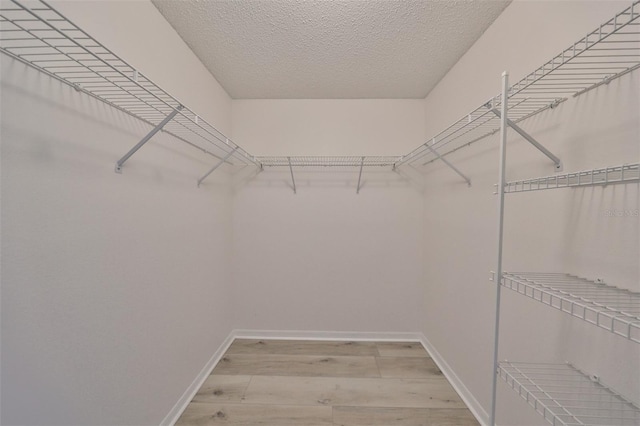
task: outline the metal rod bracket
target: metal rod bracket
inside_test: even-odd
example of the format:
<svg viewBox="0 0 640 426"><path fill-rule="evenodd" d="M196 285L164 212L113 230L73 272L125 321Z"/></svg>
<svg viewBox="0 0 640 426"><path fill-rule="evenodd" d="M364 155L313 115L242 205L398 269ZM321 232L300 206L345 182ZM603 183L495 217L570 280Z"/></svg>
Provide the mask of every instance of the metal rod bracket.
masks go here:
<svg viewBox="0 0 640 426"><path fill-rule="evenodd" d="M428 142L424 144L436 157L442 161L455 172L466 181L468 186L470 187L471 185L471 180L452 164L446 159L438 153L435 149L430 146Z"/></svg>
<svg viewBox="0 0 640 426"><path fill-rule="evenodd" d="M359 175L358 180L357 189L356 193L359 194L361 186L361 180L364 162L365 156L361 157L361 161Z"/></svg>
<svg viewBox="0 0 640 426"><path fill-rule="evenodd" d="M178 114L180 110L184 109L183 105L180 105L175 109L168 115L141 140L132 148L120 159L116 162L115 169L115 173L122 173L122 167L127 160L134 154L145 144L159 131Z"/></svg>
<svg viewBox="0 0 640 426"><path fill-rule="evenodd" d="M203 176L198 180L197 185L199 188L201 184L211 173L212 173L223 164L237 151L238 147L236 147L231 151L223 158L217 163Z"/></svg>
<svg viewBox="0 0 640 426"><path fill-rule="evenodd" d="M289 167L292 181L293 186L293 190L294 194L297 194L297 192L295 180L292 166L290 157L287 157Z"/></svg>
<svg viewBox="0 0 640 426"><path fill-rule="evenodd" d="M559 172L563 170L563 165L561 160L546 148L530 135L511 120L507 118L505 123L512 129L522 136L526 140L550 159L554 162L556 172ZM497 109L493 108L491 110L497 117L501 118L501 113Z"/></svg>

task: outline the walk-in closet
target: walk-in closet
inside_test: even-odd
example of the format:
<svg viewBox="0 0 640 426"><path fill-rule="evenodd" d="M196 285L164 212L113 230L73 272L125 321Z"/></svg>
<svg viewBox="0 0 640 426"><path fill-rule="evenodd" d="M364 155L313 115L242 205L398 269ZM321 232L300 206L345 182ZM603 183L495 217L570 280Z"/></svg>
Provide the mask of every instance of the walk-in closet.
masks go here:
<svg viewBox="0 0 640 426"><path fill-rule="evenodd" d="M443 426L640 425L640 1L438 0L244 0L0 0L0 424L17 425Z"/></svg>

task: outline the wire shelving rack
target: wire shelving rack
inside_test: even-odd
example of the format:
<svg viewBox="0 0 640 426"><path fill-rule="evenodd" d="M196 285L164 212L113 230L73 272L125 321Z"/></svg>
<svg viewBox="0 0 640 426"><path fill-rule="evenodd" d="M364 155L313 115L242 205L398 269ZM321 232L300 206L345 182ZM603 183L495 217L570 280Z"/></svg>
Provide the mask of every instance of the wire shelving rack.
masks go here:
<svg viewBox="0 0 640 426"><path fill-rule="evenodd" d="M293 156L289 157L285 156L265 156L256 158L263 167L287 167L291 164L292 167L307 167L311 168L322 167L359 168L357 167L392 167L399 157L393 156Z"/></svg>
<svg viewBox="0 0 640 426"><path fill-rule="evenodd" d="M640 410L610 390L598 385L596 394L587 389L587 404L581 397L584 386L580 372L570 367L570 373L548 372L542 364L530 364L526 373L513 364L499 362L501 288L506 287L635 342L640 342L640 294L565 274L535 273L506 273L503 269L505 198L506 193L640 181L637 163L573 173L509 182L505 178L508 128L514 130L554 162L558 172L562 170L562 161L522 129L516 123L607 83L640 67L640 1L634 1L630 6L609 20L513 86L509 86L507 72L502 74L502 93L477 108L401 160L399 164L422 166L471 144L491 134L500 133L498 196L497 280L496 284L491 406L489 424L496 425L497 378L501 376L550 423L556 425L613 425L640 424ZM624 401L623 407L611 405L616 401ZM601 407L598 402L603 399L609 404ZM565 376L569 377L573 383L564 383ZM567 385L578 385L575 390Z"/></svg>
<svg viewBox="0 0 640 426"><path fill-rule="evenodd" d="M571 187L578 187L600 185L604 185L629 182L640 182L640 163L635 163L618 166L602 168L565 174L516 181L506 182L504 189L505 193L524 192Z"/></svg>
<svg viewBox="0 0 640 426"><path fill-rule="evenodd" d="M43 0L0 0L0 51L45 73L50 76L139 119L152 126L159 126L174 137L207 153L228 164L264 166L283 165L284 157L254 157L106 47L100 43ZM570 97L578 95L615 79L640 67L640 1L635 1L632 5L560 53L510 88L506 97L509 116L513 123L517 123L545 110L555 107ZM364 167L380 165L388 166L387 161L393 159L393 168L404 165L426 165L489 135L497 133L500 126L499 111L503 96L499 94L484 103L408 154L396 157L366 157ZM354 157L291 157L293 167L311 166L331 167L354 163ZM447 161L450 166L470 184L469 179Z"/></svg>
<svg viewBox="0 0 640 426"><path fill-rule="evenodd" d="M160 128L173 137L231 165L245 165L258 164L254 158L222 133L121 58L76 25L43 0L1 0L0 5L0 51L92 97L108 104L154 127L161 125L167 118L172 117Z"/></svg>
<svg viewBox="0 0 640 426"><path fill-rule="evenodd" d="M630 6L570 46L508 89L506 96L497 95L465 115L402 158L396 165L424 166L439 159L434 150L443 157L486 137L497 133L500 129L499 111L501 107L503 97L507 99L507 109L511 123L517 123L548 109L554 108L571 97L575 97L624 75L640 67L640 1L634 1Z"/></svg>
<svg viewBox="0 0 640 426"><path fill-rule="evenodd" d="M499 362L498 375L550 424L567 426L580 425L609 425L628 426L640 424L640 408L613 390L600 383L597 377L589 376L570 364L520 363L507 361Z"/></svg>
<svg viewBox="0 0 640 426"><path fill-rule="evenodd" d="M542 303L635 342L640 344L640 293L608 285L602 282L589 280L568 274L557 273L521 272L515 273L504 271L501 285Z"/></svg>

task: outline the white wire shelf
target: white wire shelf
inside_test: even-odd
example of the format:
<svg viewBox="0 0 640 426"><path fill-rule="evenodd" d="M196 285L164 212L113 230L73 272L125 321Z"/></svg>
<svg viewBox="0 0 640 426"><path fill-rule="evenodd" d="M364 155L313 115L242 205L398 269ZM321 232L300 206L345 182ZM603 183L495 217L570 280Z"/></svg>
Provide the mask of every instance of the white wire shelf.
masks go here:
<svg viewBox="0 0 640 426"><path fill-rule="evenodd" d="M594 88L607 83L640 67L640 1L634 1L630 6L560 53L520 81L509 88L507 96L509 118L512 122L517 123L543 111L555 107L570 97L579 95ZM401 159L396 166L408 164L418 168L439 159L428 147L432 148L442 156L447 155L499 131L500 121L494 110L499 112L503 97L499 95L492 98L455 122Z"/></svg>
<svg viewBox="0 0 640 426"><path fill-rule="evenodd" d="M47 74L52 77L141 120L152 126L159 126L170 114L176 114L162 129L168 134L215 157L223 163L272 167L287 167L291 158L291 167L348 167L399 166L405 164L424 165L498 131L500 121L495 113L501 105L501 96L494 97L456 122L424 144L405 156L391 157L366 156L364 162L361 157L254 157L153 82L42 0L0 0L0 51ZM508 100L509 118L516 123L549 108L553 108L571 96L576 96L640 67L640 0L636 0L632 5L568 48L509 89Z"/></svg>
<svg viewBox="0 0 640 426"><path fill-rule="evenodd" d="M392 167L399 157L389 156L293 156L289 157L285 156L264 156L255 158L263 167L289 167L290 164L293 167L323 168L328 167L342 167L346 168L373 167Z"/></svg>
<svg viewBox="0 0 640 426"><path fill-rule="evenodd" d="M640 424L640 408L613 390L600 383L596 377L591 377L570 364L520 363L505 361L499 363L497 374L551 425L600 425L636 426Z"/></svg>
<svg viewBox="0 0 640 426"><path fill-rule="evenodd" d="M539 190L586 186L603 185L622 183L640 182L640 163L636 163L618 166L596 169L565 174L509 182L505 183L504 192L509 193L535 191Z"/></svg>
<svg viewBox="0 0 640 426"><path fill-rule="evenodd" d="M560 273L516 272L504 272L501 284L505 287L602 328L640 344L640 293L589 280L568 274Z"/></svg>
<svg viewBox="0 0 640 426"><path fill-rule="evenodd" d="M50 76L153 126L157 126L172 112L179 110L176 116L164 126L163 130L178 139L230 164L237 165L257 164L252 156L230 140L225 135L154 83L148 78L100 43L44 1L40 0L0 0L0 51L45 73Z"/></svg>

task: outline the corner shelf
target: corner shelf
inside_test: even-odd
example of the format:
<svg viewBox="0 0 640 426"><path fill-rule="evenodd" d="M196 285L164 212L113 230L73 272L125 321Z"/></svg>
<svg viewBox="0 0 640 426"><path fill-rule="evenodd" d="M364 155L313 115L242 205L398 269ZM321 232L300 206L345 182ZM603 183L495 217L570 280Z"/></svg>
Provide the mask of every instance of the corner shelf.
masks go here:
<svg viewBox="0 0 640 426"><path fill-rule="evenodd" d="M613 184L631 182L640 182L640 163L635 163L618 166L602 168L565 174L515 181L505 183L504 189L505 193L525 192L541 190L571 187L578 187Z"/></svg>
<svg viewBox="0 0 640 426"><path fill-rule="evenodd" d="M594 377L590 377L572 365L567 364L519 363L504 361L499 363L497 374L551 425L609 425L630 426L640 424L640 408L613 390L603 385Z"/></svg>
<svg viewBox="0 0 640 426"><path fill-rule="evenodd" d="M638 293L563 273L509 272L503 272L502 285L507 288L604 329L640 344L640 293Z"/></svg>

